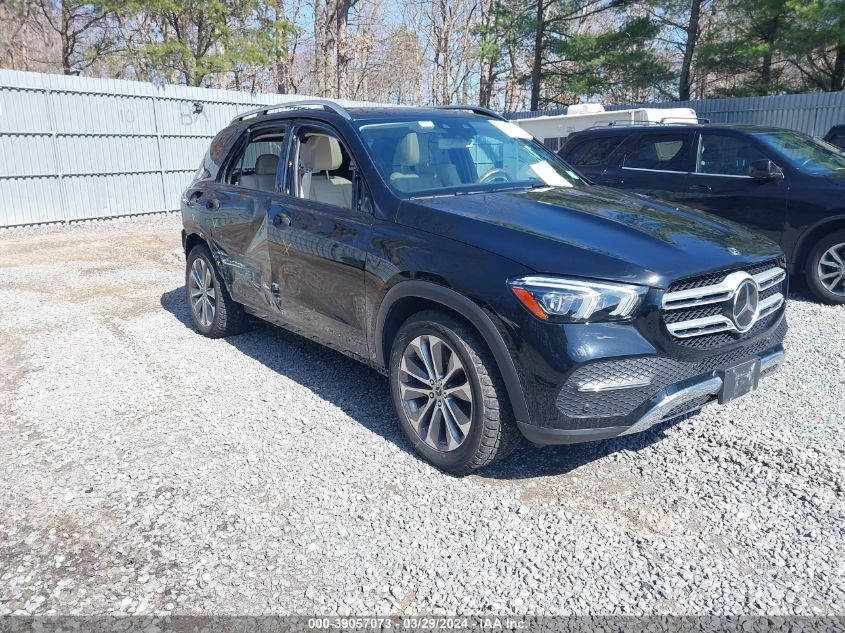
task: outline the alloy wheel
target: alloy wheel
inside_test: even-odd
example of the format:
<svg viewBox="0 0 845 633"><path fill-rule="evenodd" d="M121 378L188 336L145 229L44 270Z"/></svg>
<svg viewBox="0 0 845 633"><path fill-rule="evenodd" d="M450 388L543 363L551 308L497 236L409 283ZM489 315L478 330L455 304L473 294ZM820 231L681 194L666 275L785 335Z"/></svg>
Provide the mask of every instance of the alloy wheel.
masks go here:
<svg viewBox="0 0 845 633"><path fill-rule="evenodd" d="M189 279L189 294L192 310L197 321L203 328L209 328L213 322L216 310L216 293L213 283L211 268L203 257L197 257L192 264Z"/></svg>
<svg viewBox="0 0 845 633"><path fill-rule="evenodd" d="M443 452L453 451L462 445L470 430L473 411L473 401L468 374L458 354L450 344L435 335L422 335L413 339L405 349L400 363L398 384L403 407L408 419L418 436L430 447Z"/></svg>
<svg viewBox="0 0 845 633"><path fill-rule="evenodd" d="M820 282L829 292L839 296L845 296L845 243L840 243L830 247L820 258L817 270L817 274Z"/></svg>

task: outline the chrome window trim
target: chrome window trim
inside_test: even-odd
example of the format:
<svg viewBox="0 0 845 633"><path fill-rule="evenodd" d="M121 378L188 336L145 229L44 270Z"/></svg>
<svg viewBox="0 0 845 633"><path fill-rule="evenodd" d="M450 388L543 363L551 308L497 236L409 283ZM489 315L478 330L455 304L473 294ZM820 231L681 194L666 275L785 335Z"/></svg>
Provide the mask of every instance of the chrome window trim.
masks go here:
<svg viewBox="0 0 845 633"><path fill-rule="evenodd" d="M745 175L718 174L711 173L697 172L691 172L691 175L705 177L730 178L752 180L751 176Z"/></svg>
<svg viewBox="0 0 845 633"><path fill-rule="evenodd" d="M655 173L666 173L683 175L687 175L692 172L679 171L671 170L662 170L643 168L637 168L622 166L621 169L626 170L637 171L641 171Z"/></svg>

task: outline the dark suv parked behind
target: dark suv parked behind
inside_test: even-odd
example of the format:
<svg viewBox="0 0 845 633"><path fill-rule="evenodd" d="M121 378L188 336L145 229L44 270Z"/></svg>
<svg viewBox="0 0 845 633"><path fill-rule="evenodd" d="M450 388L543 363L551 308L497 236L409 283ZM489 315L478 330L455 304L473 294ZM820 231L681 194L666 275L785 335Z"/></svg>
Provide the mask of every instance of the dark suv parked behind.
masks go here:
<svg viewBox="0 0 845 633"><path fill-rule="evenodd" d="M845 124L833 126L824 137L825 141L835 146L844 151L845 151Z"/></svg>
<svg viewBox="0 0 845 633"><path fill-rule="evenodd" d="M831 303L845 303L845 155L825 143L800 133L774 128L713 125L661 125L594 128L571 134L559 155L592 182L697 208L743 224L779 242L786 255L788 271L792 274L805 274L810 288L818 298Z"/></svg>
<svg viewBox="0 0 845 633"><path fill-rule="evenodd" d="M522 434L539 443L574 443L632 433L697 410L712 400L727 401L751 391L783 358L786 279L781 252L773 243L717 218L586 184L551 153L516 126L487 111L476 109L343 109L331 102L313 101L263 109L240 116L214 138L195 180L182 196L183 239L186 255L186 295L197 330L215 338L242 331L250 314L286 327L386 372L401 428L419 453L444 470L463 474L508 454Z"/></svg>

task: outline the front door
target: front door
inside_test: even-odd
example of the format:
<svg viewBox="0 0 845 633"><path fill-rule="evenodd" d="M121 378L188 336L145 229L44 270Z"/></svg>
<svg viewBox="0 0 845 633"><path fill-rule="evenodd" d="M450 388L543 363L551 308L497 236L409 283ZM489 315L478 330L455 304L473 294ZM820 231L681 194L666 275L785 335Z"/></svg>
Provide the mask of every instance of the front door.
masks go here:
<svg viewBox="0 0 845 633"><path fill-rule="evenodd" d="M365 244L373 216L359 205L364 185L350 153L338 134L331 129L317 124L308 124L297 127L289 147L283 192L273 197L270 213L269 245L273 291L277 298L278 317L287 327L338 349L368 358L364 285Z"/></svg>
<svg viewBox="0 0 845 633"><path fill-rule="evenodd" d="M766 149L748 136L730 133L705 131L698 135L696 169L689 177L680 198L683 203L744 225L760 232L778 242L781 238L788 202L789 188L786 178L767 180L755 180L748 175L748 168L754 161L774 158L766 153Z"/></svg>

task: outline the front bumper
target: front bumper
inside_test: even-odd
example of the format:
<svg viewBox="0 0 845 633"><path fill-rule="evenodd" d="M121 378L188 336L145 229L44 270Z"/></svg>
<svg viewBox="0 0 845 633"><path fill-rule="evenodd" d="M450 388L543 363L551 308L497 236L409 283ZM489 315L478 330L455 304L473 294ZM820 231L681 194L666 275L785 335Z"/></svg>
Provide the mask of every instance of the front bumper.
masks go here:
<svg viewBox="0 0 845 633"><path fill-rule="evenodd" d="M542 427L519 422L519 429L528 440L538 444L571 444L599 440L641 432L646 430L657 424L690 414L716 399L723 388L723 381L716 369L713 371L667 386L644 403L631 417L631 423L615 426L569 429ZM784 361L784 353L782 345L778 345L759 355L761 379L769 375Z"/></svg>

